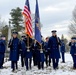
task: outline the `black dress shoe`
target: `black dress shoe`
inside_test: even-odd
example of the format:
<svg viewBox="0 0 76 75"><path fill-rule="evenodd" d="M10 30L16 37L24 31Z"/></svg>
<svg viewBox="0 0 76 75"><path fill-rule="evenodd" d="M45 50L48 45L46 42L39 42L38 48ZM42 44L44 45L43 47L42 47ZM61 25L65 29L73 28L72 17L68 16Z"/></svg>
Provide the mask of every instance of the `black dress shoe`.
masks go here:
<svg viewBox="0 0 76 75"><path fill-rule="evenodd" d="M63 63L65 63L65 61L60 62Z"/></svg>
<svg viewBox="0 0 76 75"><path fill-rule="evenodd" d="M75 71L76 69L75 67L74 67L73 68Z"/></svg>
<svg viewBox="0 0 76 75"><path fill-rule="evenodd" d="M13 73L15 70L12 70Z"/></svg>

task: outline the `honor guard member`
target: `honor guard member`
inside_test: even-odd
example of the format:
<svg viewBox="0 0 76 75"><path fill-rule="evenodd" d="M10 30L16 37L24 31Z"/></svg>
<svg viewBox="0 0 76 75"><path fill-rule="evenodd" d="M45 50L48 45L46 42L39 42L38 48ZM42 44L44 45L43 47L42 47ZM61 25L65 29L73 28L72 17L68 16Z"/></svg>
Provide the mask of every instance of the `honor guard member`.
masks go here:
<svg viewBox="0 0 76 75"><path fill-rule="evenodd" d="M25 59L26 66L26 70L27 70L31 69L32 57L32 47L31 49L33 41L32 38L30 38L27 34L26 41L26 45L27 49L26 50L26 61Z"/></svg>
<svg viewBox="0 0 76 75"><path fill-rule="evenodd" d="M56 32L58 31L54 30L52 31L52 35L49 39L48 44L49 51L50 53L50 57L51 59L52 57L53 67L55 70L58 69L59 58L60 58L59 45L61 45L61 40L60 42L59 36L58 38Z"/></svg>
<svg viewBox="0 0 76 75"><path fill-rule="evenodd" d="M41 44L41 46L40 44L38 48L39 50L37 58L38 56L38 69L44 69L44 60L45 62L44 53L44 41L42 39Z"/></svg>
<svg viewBox="0 0 76 75"><path fill-rule="evenodd" d="M69 44L70 48L70 53L72 57L73 61L73 69L76 69L76 47L74 46L76 46L75 42L75 38L73 37L72 36L71 41Z"/></svg>
<svg viewBox="0 0 76 75"><path fill-rule="evenodd" d="M0 37L0 69L3 69L4 58L6 47L5 40L5 36L3 35L1 36Z"/></svg>
<svg viewBox="0 0 76 75"><path fill-rule="evenodd" d="M11 62L12 73L13 72L16 70L14 69L18 69L18 67L17 63L19 59L19 55L20 45L20 41L17 36L18 36L18 32L15 32L15 30L12 34L13 38L11 39L10 40L8 46L10 49L10 58L9 58Z"/></svg>
<svg viewBox="0 0 76 75"><path fill-rule="evenodd" d="M75 70L76 68L76 36L75 39L75 55L74 53L75 57Z"/></svg>
<svg viewBox="0 0 76 75"><path fill-rule="evenodd" d="M25 38L24 34L21 38L21 47L20 51L21 59L21 66L24 67L25 61L26 49Z"/></svg>
<svg viewBox="0 0 76 75"><path fill-rule="evenodd" d="M50 58L48 63L49 54L48 47L48 43L49 37L46 37L45 48L45 58L46 66L47 68L49 64L50 66Z"/></svg>
<svg viewBox="0 0 76 75"><path fill-rule="evenodd" d="M33 62L34 66L37 66L37 41L35 39L32 45L32 50Z"/></svg>
<svg viewBox="0 0 76 75"><path fill-rule="evenodd" d="M61 52L62 59L62 63L65 63L65 45L64 40L61 40L60 52Z"/></svg>

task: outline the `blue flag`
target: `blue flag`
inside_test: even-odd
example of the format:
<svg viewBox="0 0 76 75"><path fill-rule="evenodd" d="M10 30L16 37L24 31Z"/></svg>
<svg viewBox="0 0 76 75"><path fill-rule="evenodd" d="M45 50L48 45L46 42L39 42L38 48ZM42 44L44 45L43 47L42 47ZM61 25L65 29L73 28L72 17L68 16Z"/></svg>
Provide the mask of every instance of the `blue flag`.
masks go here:
<svg viewBox="0 0 76 75"><path fill-rule="evenodd" d="M41 30L40 23L40 19L39 12L38 1L36 0L36 4L35 17L35 38L37 41L37 42L41 43L41 31L40 28Z"/></svg>

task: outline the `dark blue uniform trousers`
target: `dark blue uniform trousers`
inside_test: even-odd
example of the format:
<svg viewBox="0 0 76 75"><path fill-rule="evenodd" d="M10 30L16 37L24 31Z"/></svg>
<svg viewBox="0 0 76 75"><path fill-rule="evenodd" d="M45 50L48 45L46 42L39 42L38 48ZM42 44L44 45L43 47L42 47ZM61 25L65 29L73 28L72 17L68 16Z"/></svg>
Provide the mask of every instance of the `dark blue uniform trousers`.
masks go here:
<svg viewBox="0 0 76 75"><path fill-rule="evenodd" d="M51 63L51 59L49 54L49 67Z"/></svg>
<svg viewBox="0 0 76 75"><path fill-rule="evenodd" d="M25 58L21 52L21 66L24 67L24 62Z"/></svg>
<svg viewBox="0 0 76 75"><path fill-rule="evenodd" d="M26 68L26 70L31 69L31 66L32 58L26 58L25 62Z"/></svg>
<svg viewBox="0 0 76 75"><path fill-rule="evenodd" d="M76 55L72 55L74 65L73 63L73 66L75 69L76 67Z"/></svg>
<svg viewBox="0 0 76 75"><path fill-rule="evenodd" d="M44 57L44 53L39 53L39 57L38 55L39 59L38 64L38 69L42 69L40 68L44 69L44 61L45 61Z"/></svg>
<svg viewBox="0 0 76 75"><path fill-rule="evenodd" d="M49 65L50 67L51 59L48 52L46 52L45 55L45 62L47 67ZM48 60L48 58L49 58L49 59Z"/></svg>
<svg viewBox="0 0 76 75"><path fill-rule="evenodd" d="M44 69L44 62L38 62L38 69L42 69L40 68Z"/></svg>
<svg viewBox="0 0 76 75"><path fill-rule="evenodd" d="M0 53L0 68L2 68L4 61L4 54Z"/></svg>
<svg viewBox="0 0 76 75"><path fill-rule="evenodd" d="M27 52L25 57L25 61L26 69L27 70L31 69L31 65L32 59L32 52L30 51L31 52Z"/></svg>
<svg viewBox="0 0 76 75"><path fill-rule="evenodd" d="M59 58L52 58L53 66L54 69L57 69L58 68Z"/></svg>
<svg viewBox="0 0 76 75"><path fill-rule="evenodd" d="M13 70L14 72L15 68L15 66L17 70L18 68L17 61L11 61L11 67Z"/></svg>
<svg viewBox="0 0 76 75"><path fill-rule="evenodd" d="M65 53L63 52L61 53L62 57L62 62L65 62L65 55L64 57Z"/></svg>
<svg viewBox="0 0 76 75"><path fill-rule="evenodd" d="M35 67L37 64L37 53L35 52L33 52L33 61Z"/></svg>

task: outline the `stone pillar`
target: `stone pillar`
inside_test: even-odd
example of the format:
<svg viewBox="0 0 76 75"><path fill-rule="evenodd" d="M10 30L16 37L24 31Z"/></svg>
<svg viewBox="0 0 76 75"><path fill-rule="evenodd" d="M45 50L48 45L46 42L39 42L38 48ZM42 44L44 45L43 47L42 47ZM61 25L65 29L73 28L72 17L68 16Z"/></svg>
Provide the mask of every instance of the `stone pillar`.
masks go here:
<svg viewBox="0 0 76 75"><path fill-rule="evenodd" d="M11 38L11 22L9 20L8 32L8 43ZM7 47L8 52L9 50L9 48ZM8 46L8 45L7 44L7 46Z"/></svg>

